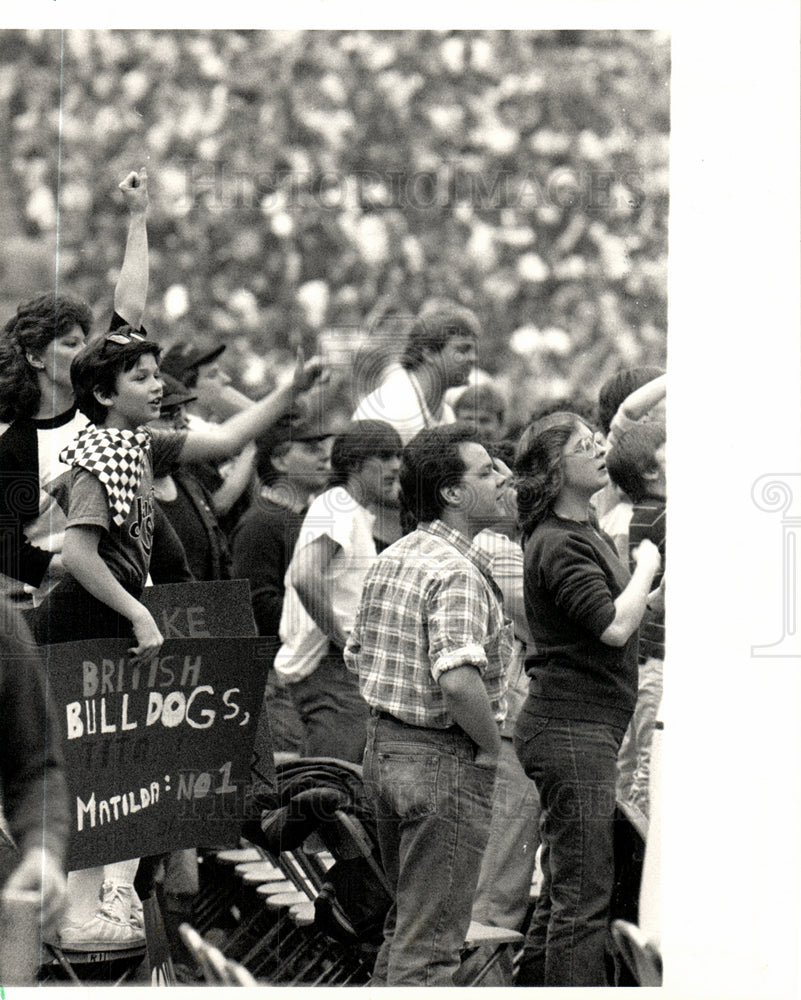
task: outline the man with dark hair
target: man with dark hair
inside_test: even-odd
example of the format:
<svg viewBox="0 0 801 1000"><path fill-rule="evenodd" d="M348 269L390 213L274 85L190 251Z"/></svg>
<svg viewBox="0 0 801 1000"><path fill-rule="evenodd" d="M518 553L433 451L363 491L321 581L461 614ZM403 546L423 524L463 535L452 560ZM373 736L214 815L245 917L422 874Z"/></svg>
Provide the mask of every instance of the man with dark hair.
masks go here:
<svg viewBox="0 0 801 1000"><path fill-rule="evenodd" d="M400 363L389 368L381 385L360 402L353 416L353 420L372 419L383 420L395 427L405 445L419 430L455 422L454 411L444 400L446 389L465 385L476 360L476 346L480 331L479 318L470 310L453 302L437 301L423 307L412 325Z"/></svg>
<svg viewBox="0 0 801 1000"><path fill-rule="evenodd" d="M367 710L354 679L346 671L341 653L351 629L365 574L377 555L374 526L381 509L398 505L398 473L402 441L392 426L380 421L359 421L351 423L333 440L330 487L313 501L306 514L286 577L286 593L279 629L282 644L274 662L279 680L288 687L306 730L306 756L329 756L360 763L366 735Z"/></svg>
<svg viewBox="0 0 801 1000"><path fill-rule="evenodd" d="M396 895L384 924L384 938L373 972L373 986L451 986L467 931L483 853L489 833L493 785L501 742L498 728L506 713L505 667L512 652L511 626L504 621L500 592L492 578L487 557L472 541L477 533L504 518L504 477L467 427L422 430L404 449L400 476L404 502L417 521L417 528L381 553L367 575L357 616L345 653L348 668L358 674L360 692L372 709L364 760L365 788L375 811L382 862Z"/></svg>

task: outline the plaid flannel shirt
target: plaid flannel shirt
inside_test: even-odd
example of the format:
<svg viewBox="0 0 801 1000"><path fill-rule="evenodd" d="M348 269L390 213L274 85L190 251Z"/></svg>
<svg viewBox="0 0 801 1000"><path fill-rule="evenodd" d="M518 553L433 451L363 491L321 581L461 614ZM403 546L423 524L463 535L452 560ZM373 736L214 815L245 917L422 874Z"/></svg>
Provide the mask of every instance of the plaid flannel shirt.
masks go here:
<svg viewBox="0 0 801 1000"><path fill-rule="evenodd" d="M470 664L480 671L497 722L503 721L506 711L506 666L512 653L512 626L504 619L500 591L492 578L487 555L464 537L438 520L423 525L382 552L366 577L355 625L345 649L346 665L359 676L360 690L367 703L413 725L441 730L454 724L438 682L444 671Z"/></svg>

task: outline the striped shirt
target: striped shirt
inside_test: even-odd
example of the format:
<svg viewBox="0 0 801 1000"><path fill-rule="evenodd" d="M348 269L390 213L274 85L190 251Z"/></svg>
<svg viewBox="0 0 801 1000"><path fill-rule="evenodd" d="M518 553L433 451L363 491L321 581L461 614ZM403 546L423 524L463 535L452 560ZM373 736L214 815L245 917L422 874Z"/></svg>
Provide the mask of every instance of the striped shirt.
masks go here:
<svg viewBox="0 0 801 1000"><path fill-rule="evenodd" d="M370 706L386 711L402 721L425 728L444 729L454 724L438 681L446 671L469 664L480 672L497 722L502 722L506 713L506 667L512 652L512 628L503 615L500 592L491 575L488 557L464 536L438 520L422 525L387 548L368 571L354 628L344 651L347 668L358 674L361 693Z"/></svg>

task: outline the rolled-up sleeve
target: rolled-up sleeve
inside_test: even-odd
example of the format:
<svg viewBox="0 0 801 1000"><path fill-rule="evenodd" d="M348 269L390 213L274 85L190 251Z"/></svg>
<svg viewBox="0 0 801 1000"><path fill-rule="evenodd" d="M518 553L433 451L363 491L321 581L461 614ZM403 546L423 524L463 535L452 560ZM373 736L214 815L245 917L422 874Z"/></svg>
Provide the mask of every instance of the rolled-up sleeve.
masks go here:
<svg viewBox="0 0 801 1000"><path fill-rule="evenodd" d="M487 665L487 657L484 642L487 632L487 619L488 615L484 588L468 568L445 577L438 576L430 582L426 603L429 645L428 649L432 677L437 683L444 672L461 666L470 665L483 672Z"/></svg>

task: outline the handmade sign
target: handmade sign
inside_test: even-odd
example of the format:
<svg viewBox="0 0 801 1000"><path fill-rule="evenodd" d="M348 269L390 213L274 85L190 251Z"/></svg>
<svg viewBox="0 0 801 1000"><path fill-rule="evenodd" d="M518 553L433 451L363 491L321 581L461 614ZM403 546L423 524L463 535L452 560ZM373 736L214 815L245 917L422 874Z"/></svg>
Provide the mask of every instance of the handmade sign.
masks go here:
<svg viewBox="0 0 801 1000"><path fill-rule="evenodd" d="M167 638L156 660L147 668L130 667L127 641L102 639L57 645L45 649L50 704L60 724L73 824L67 868L75 869L192 846L235 845L244 819L249 818L250 758L264 689L263 642L251 635L208 637L211 623L217 630L253 628L249 600L243 603L240 586L220 583L174 585L148 589L147 603L164 633L164 621L180 638Z"/></svg>

